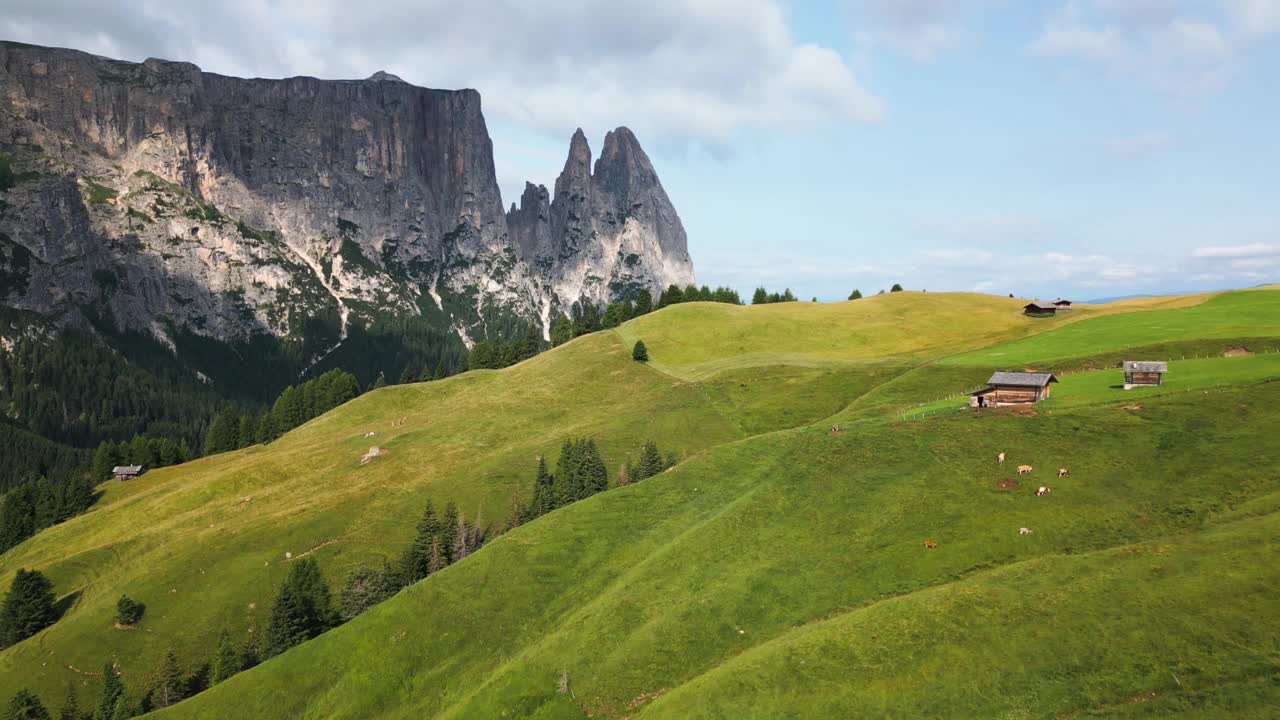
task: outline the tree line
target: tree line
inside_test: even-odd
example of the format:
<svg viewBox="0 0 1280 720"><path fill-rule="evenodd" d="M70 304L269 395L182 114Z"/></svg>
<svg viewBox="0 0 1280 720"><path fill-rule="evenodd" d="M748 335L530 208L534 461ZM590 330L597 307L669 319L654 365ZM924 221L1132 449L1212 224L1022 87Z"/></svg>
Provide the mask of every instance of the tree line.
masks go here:
<svg viewBox="0 0 1280 720"><path fill-rule="evenodd" d="M253 414L241 412L234 408L227 408L214 417L205 436L204 454L208 455L270 442L287 432L324 413L359 396L361 389L355 376L340 369L334 369L296 386L291 385L285 388L269 408L264 408Z"/></svg>

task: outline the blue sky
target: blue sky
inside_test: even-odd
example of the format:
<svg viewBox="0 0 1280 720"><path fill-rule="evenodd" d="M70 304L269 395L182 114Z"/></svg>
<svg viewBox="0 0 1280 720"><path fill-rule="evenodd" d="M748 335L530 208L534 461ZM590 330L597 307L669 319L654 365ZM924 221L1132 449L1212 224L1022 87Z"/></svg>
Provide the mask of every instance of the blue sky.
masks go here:
<svg viewBox="0 0 1280 720"><path fill-rule="evenodd" d="M363 77L384 68L422 86L479 88L484 98L504 199L516 199L525 179L550 185L562 165L574 127L583 126L596 150L608 128L628 124L644 144L685 224L700 283L793 288L803 298L842 299L855 286L866 294L900 281L905 287L1077 298L1241 286L1280 281L1280 91L1280 0L838 0L788 3L771 0L472 2L369 0L358 7L335 0L204 3L170 0L100 3L86 8L69 0L19 0L0 22L0 37L76 47L117 57L189 59L207 70L237 75Z"/></svg>

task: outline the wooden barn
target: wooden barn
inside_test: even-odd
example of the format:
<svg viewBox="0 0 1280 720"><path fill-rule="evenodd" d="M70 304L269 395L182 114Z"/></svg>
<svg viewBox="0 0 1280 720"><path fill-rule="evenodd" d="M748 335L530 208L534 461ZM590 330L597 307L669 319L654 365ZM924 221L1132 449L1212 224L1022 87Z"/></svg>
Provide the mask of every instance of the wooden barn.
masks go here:
<svg viewBox="0 0 1280 720"><path fill-rule="evenodd" d="M1024 306L1023 310L1025 315L1052 315L1056 314L1057 308L1053 305L1042 304L1033 302Z"/></svg>
<svg viewBox="0 0 1280 720"><path fill-rule="evenodd" d="M1032 404L1048 398L1050 394L1049 384L1059 382L1052 373L995 372L990 379L987 387L970 394L970 407L988 407L1019 404Z"/></svg>
<svg viewBox="0 0 1280 720"><path fill-rule="evenodd" d="M1057 299L1053 304L1057 311L1063 311L1070 310L1072 306L1072 302L1070 300L1062 299Z"/></svg>
<svg viewBox="0 0 1280 720"><path fill-rule="evenodd" d="M112 473L116 480L122 481L138 477L145 471L142 465L128 465L126 466L117 466L113 468Z"/></svg>
<svg viewBox="0 0 1280 720"><path fill-rule="evenodd" d="M1147 361L1125 361L1123 365L1124 377L1124 389L1128 390L1134 387L1151 386L1161 386L1163 375L1168 372L1167 362Z"/></svg>

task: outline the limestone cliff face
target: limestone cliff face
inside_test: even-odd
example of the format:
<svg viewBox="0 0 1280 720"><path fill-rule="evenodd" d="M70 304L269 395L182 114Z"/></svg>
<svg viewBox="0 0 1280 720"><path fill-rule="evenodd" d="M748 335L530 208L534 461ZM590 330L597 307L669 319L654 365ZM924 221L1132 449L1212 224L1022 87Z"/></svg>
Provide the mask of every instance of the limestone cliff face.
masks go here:
<svg viewBox="0 0 1280 720"><path fill-rule="evenodd" d="M622 126L606 135L601 156L592 170L590 146L580 128L571 139L569 154L551 197L545 187L527 185L518 208L513 206L506 219L521 258L550 281L551 294L559 298L586 298L599 303L643 289L655 294L671 284L685 286L695 281L685 231L646 154L630 130Z"/></svg>
<svg viewBox="0 0 1280 720"><path fill-rule="evenodd" d="M87 313L110 313L118 326L149 332L162 340L180 329L227 340L263 333L286 337L327 318L336 343L352 325L404 314L433 317L467 340L484 336L495 311L543 322L581 297L603 302L639 286L653 289L693 280L683 229L649 162L628 130L611 132L592 175L589 150L579 132L554 197L531 186L512 213L504 213L478 92L421 89L383 72L361 81L237 79L204 72L191 64L151 59L139 64L110 60L74 51L0 43L0 290L3 304L79 322Z"/></svg>

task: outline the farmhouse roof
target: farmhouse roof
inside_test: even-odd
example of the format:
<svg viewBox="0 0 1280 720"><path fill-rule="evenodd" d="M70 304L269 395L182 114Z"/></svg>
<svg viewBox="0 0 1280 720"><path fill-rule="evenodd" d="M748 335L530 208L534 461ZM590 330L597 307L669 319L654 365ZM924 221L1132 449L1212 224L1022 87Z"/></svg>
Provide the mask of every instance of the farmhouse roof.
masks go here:
<svg viewBox="0 0 1280 720"><path fill-rule="evenodd" d="M142 465L128 465L126 466L117 466L113 468L112 473L118 475L136 475L141 473L142 469Z"/></svg>
<svg viewBox="0 0 1280 720"><path fill-rule="evenodd" d="M1024 306L1024 310L1043 310L1050 311L1056 309L1055 305L1047 304L1042 304L1035 301Z"/></svg>
<svg viewBox="0 0 1280 720"><path fill-rule="evenodd" d="M1070 305L1072 304L1072 301L1064 299L1058 299L1053 303L1055 306Z"/></svg>
<svg viewBox="0 0 1280 720"><path fill-rule="evenodd" d="M1055 376L1049 373L1003 372L995 372L988 381L988 385L997 386L1037 387L1043 387L1053 382L1058 382Z"/></svg>
<svg viewBox="0 0 1280 720"><path fill-rule="evenodd" d="M1161 361L1124 361L1123 368L1125 372L1152 373L1166 373L1168 363Z"/></svg>

